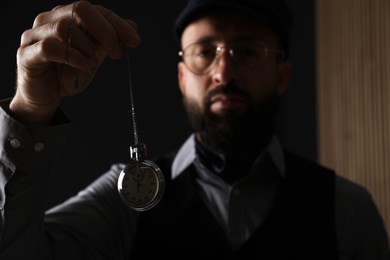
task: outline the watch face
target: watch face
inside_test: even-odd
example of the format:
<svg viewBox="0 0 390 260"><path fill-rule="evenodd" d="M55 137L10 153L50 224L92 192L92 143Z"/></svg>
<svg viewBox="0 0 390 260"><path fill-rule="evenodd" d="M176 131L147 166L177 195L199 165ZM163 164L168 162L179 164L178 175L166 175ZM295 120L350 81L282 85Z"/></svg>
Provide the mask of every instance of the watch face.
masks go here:
<svg viewBox="0 0 390 260"><path fill-rule="evenodd" d="M152 162L145 160L141 162L133 160L122 170L118 180L118 188L120 196L126 205L138 211L141 211L149 209L157 204L161 198L164 186L164 179L161 170Z"/></svg>

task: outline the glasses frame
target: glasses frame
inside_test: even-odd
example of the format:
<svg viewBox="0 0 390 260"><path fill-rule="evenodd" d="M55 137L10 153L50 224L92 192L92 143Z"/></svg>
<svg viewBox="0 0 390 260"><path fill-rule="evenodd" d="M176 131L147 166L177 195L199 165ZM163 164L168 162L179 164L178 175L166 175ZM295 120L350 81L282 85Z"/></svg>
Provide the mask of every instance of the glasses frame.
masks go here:
<svg viewBox="0 0 390 260"><path fill-rule="evenodd" d="M178 55L181 59L181 60L189 70L193 73L197 75L204 75L210 72L214 67L217 61L221 55L223 49L226 49L230 57L234 60L234 52L235 44L236 44L240 43L230 44L232 45L230 48L228 44L215 46L215 56L213 60L210 64L205 70L201 72L195 71L188 66L188 65L185 58L186 52L190 47L200 43L202 42L196 42L189 45L185 48L179 51ZM285 57L285 51L281 49L277 49L269 48L261 41L257 40L248 40L256 43L263 46L265 51L266 57L265 61L269 59L270 53L277 54L278 54L277 60L278 62L282 61Z"/></svg>

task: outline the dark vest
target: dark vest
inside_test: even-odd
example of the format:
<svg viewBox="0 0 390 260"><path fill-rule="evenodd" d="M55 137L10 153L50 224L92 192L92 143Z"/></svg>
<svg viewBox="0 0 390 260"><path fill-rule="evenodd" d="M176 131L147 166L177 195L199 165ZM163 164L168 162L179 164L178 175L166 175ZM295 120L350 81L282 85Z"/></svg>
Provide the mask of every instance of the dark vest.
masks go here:
<svg viewBox="0 0 390 260"><path fill-rule="evenodd" d="M174 181L169 178L172 160L172 156L155 161L166 175L167 187L163 199L157 206L147 212L142 211L134 249L133 259L151 259L162 255L167 256L171 259L199 259L206 258L225 259L246 259L331 260L338 260L338 251L334 219L334 188L335 176L334 172L286 151L286 175L281 184L274 202L266 219L245 244L236 250L232 250L228 245L225 234L198 194L194 177L194 168L190 167Z"/></svg>

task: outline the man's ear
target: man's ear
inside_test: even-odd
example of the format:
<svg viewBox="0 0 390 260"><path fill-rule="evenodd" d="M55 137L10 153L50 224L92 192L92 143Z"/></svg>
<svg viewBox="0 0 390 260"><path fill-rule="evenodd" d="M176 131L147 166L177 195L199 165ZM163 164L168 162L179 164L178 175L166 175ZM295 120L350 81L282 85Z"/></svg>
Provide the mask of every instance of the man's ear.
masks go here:
<svg viewBox="0 0 390 260"><path fill-rule="evenodd" d="M292 71L292 64L288 61L283 61L277 66L279 67L278 70L278 93L280 97L287 89L289 85L291 79Z"/></svg>
<svg viewBox="0 0 390 260"><path fill-rule="evenodd" d="M178 83L180 90L183 95L185 94L185 88L184 79L184 75L183 70L185 69L184 66L185 66L183 62L179 62L177 66L178 74Z"/></svg>

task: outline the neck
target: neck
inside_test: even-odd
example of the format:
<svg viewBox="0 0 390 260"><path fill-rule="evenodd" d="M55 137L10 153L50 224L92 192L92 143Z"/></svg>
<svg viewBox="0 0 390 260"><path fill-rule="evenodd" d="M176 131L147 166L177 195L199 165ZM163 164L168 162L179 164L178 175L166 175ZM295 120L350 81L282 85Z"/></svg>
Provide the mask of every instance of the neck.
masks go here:
<svg viewBox="0 0 390 260"><path fill-rule="evenodd" d="M196 146L197 154L202 163L210 170L222 178L229 183L232 183L244 177L250 170L257 157L265 150L274 134L274 130L268 129L268 130L246 138L240 142L233 142L222 149L214 149L204 144L203 142L196 139Z"/></svg>

